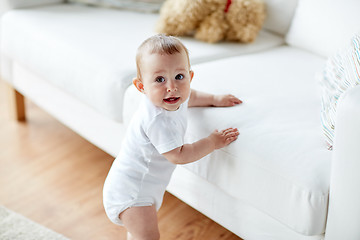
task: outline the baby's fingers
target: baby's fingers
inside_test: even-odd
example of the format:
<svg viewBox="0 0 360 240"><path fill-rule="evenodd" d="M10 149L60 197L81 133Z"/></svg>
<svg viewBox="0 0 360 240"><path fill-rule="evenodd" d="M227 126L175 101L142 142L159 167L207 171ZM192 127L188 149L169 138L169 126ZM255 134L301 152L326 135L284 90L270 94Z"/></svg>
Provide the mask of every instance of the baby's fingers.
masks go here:
<svg viewBox="0 0 360 240"><path fill-rule="evenodd" d="M237 139L239 135L239 132L237 128L230 128L223 130L222 133L224 137L227 144L229 144Z"/></svg>
<svg viewBox="0 0 360 240"><path fill-rule="evenodd" d="M237 128L229 128L222 130L222 134L225 136L234 134L239 135L239 132Z"/></svg>
<svg viewBox="0 0 360 240"><path fill-rule="evenodd" d="M230 102L234 105L239 104L243 103L242 102L242 101L236 97L232 95L229 97Z"/></svg>

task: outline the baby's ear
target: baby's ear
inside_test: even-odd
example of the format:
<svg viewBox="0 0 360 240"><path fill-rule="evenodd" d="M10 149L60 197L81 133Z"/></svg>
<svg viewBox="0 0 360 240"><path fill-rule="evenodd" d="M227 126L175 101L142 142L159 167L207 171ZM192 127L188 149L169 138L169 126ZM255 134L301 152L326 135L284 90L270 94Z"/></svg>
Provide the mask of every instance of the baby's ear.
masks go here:
<svg viewBox="0 0 360 240"><path fill-rule="evenodd" d="M133 81L134 86L138 89L138 91L142 92L143 94L144 92L144 86L142 82L139 78L134 78Z"/></svg>
<svg viewBox="0 0 360 240"><path fill-rule="evenodd" d="M192 81L194 74L195 73L191 70L189 71L190 77L190 83Z"/></svg>

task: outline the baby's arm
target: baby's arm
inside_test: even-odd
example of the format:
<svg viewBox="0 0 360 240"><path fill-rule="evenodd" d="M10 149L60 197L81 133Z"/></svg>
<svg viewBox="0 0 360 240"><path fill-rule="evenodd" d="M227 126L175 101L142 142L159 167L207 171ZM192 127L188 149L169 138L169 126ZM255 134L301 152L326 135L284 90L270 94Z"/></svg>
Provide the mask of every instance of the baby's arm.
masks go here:
<svg viewBox="0 0 360 240"><path fill-rule="evenodd" d="M222 148L228 145L232 142L236 140L239 134L238 129L234 128L230 128L220 131L215 130L211 135L196 142L191 144L185 144L178 148L172 150L166 153L163 153L163 156L171 162L175 164L184 164L193 162L198 160L209 154L215 150Z"/></svg>
<svg viewBox="0 0 360 240"><path fill-rule="evenodd" d="M236 105L242 103L242 101L234 96L229 94L230 95L215 95L202 92L193 89L192 88L188 106L191 107L205 107L209 106L222 107L227 107Z"/></svg>

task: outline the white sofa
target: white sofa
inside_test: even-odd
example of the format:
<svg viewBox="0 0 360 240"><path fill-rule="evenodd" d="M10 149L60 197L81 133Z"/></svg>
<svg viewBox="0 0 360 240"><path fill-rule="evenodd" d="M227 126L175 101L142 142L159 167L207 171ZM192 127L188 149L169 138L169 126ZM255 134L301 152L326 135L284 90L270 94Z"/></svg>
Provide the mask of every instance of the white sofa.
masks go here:
<svg viewBox="0 0 360 240"><path fill-rule="evenodd" d="M360 142L360 86L348 91L340 101L339 105L334 150L328 151L320 124L321 90L315 76L321 73L327 58L348 42L353 34L360 30L359 2L352 0L266 0L268 15L263 29L253 44L228 43L210 44L199 42L191 38L182 38L189 50L195 76L192 84L193 88L218 94L230 92L245 101L242 105L232 108L190 108L189 124L186 138L190 142L207 135L213 130L232 126L240 129L240 135L237 141L195 163L177 167L168 188L169 192L244 239L265 240L300 240L331 239L360 240L360 174L360 151L358 147ZM39 0L33 1L7 0L10 8L2 18L1 35L1 78L9 83L16 96L18 119L24 114L21 105L24 96L32 101L89 141L115 157L119 149L128 123L139 101L139 94L130 83L135 73L135 52L138 45L147 37L154 34L153 29L158 17L157 13L142 13L125 10L101 8L72 4L59 0Z"/></svg>

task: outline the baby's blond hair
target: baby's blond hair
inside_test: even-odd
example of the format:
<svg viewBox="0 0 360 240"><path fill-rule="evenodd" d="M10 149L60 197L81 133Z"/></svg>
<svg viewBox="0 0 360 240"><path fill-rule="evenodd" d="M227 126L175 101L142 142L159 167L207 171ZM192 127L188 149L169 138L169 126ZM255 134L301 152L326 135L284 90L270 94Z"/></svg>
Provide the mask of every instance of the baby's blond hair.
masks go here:
<svg viewBox="0 0 360 240"><path fill-rule="evenodd" d="M157 34L145 40L139 47L137 51L136 57L137 73L137 78L141 80L141 74L140 67L141 59L143 55L146 51L150 53L151 54L169 54L169 55L177 53L181 53L182 49L184 51L187 57L189 65L189 69L190 67L190 63L189 54L187 49L181 41L177 38L173 36L169 36L162 34Z"/></svg>

